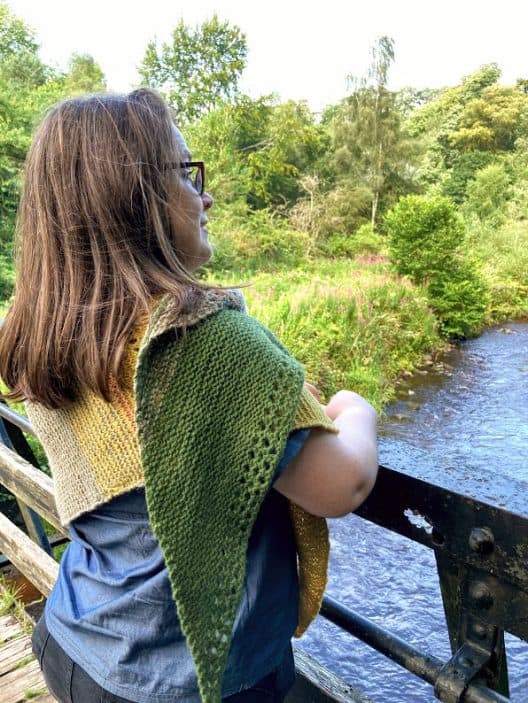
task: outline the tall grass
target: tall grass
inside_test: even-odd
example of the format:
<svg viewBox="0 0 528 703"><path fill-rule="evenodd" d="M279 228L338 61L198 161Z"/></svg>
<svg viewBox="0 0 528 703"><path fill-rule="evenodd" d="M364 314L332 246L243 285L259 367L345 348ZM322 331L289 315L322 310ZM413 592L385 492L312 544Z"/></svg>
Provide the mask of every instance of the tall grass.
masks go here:
<svg viewBox="0 0 528 703"><path fill-rule="evenodd" d="M378 409L393 397L394 382L403 371L413 368L424 354L442 345L433 315L428 306L423 292L405 281L389 274L385 266L375 262L372 267L348 261L338 261L307 269L281 273L280 277L270 274L255 275L252 286L243 289L249 312L269 327L304 365L307 379L318 387L326 398L343 386L365 395ZM240 280L232 276L223 278L223 284L233 284Z"/></svg>

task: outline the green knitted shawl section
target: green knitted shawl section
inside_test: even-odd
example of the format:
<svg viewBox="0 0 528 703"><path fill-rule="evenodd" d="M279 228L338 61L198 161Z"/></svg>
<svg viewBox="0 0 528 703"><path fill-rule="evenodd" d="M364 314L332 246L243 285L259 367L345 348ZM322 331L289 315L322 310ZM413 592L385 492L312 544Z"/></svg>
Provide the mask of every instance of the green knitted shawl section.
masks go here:
<svg viewBox="0 0 528 703"><path fill-rule="evenodd" d="M153 530L164 554L179 619L197 670L200 693L204 703L220 703L221 685L231 641L236 612L242 596L249 536L294 422L303 386L303 371L300 365L267 329L255 320L227 303L183 332L173 328L146 343L140 351L136 373L136 415L148 510Z"/></svg>

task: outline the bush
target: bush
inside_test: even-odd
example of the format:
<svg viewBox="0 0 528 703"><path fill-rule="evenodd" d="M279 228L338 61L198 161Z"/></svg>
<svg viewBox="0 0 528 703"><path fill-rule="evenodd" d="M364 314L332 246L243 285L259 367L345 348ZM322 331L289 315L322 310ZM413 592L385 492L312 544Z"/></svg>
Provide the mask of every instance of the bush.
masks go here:
<svg viewBox="0 0 528 703"><path fill-rule="evenodd" d="M528 314L528 221L509 221L498 227L479 222L472 223L470 233L474 254L479 260L482 274L490 290L490 303L488 313L490 321Z"/></svg>
<svg viewBox="0 0 528 703"><path fill-rule="evenodd" d="M318 211L317 224L319 237L324 238L337 234L348 236L369 220L371 195L365 188L342 185L321 196L317 203Z"/></svg>
<svg viewBox="0 0 528 703"><path fill-rule="evenodd" d="M495 158L491 152L475 150L461 153L456 156L452 167L442 185L442 192L458 204L462 203L466 195L467 184L475 177L476 172L488 166Z"/></svg>
<svg viewBox="0 0 528 703"><path fill-rule="evenodd" d="M214 271L225 271L234 270L245 272L263 271L295 267L304 259L311 246L311 238L307 233L292 229L285 220L266 210L250 211L244 205L238 204L237 208L228 208L214 218L212 224L212 239L214 255L207 269Z"/></svg>
<svg viewBox="0 0 528 703"><path fill-rule="evenodd" d="M363 224L354 235L333 235L319 245L319 250L325 255L338 258L343 257L353 258L362 254L370 254L375 255L380 253L384 247L384 240L382 236L375 232L370 224Z"/></svg>
<svg viewBox="0 0 528 703"><path fill-rule="evenodd" d="M390 256L398 273L409 277L413 282L426 288L430 304L438 318L444 335L455 337L466 337L478 332L484 319L487 299L486 286L477 272L476 264L463 254L461 246L464 242L464 227L456 212L454 204L447 198L440 196L428 198L421 196L406 196L400 200L397 206L385 216L385 224L389 239Z"/></svg>

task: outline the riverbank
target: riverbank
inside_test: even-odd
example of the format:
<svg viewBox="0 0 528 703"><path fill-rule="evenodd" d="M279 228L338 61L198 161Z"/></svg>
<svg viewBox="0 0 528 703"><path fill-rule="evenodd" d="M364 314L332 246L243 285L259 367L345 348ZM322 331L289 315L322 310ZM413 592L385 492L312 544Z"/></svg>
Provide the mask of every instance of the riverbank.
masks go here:
<svg viewBox="0 0 528 703"><path fill-rule="evenodd" d="M243 289L249 312L269 327L304 365L307 379L320 389L325 399L341 387L351 388L365 396L380 410L396 397L397 389L402 379L439 365L442 357L454 344L440 335L438 322L429 306L424 290L391 272L388 260L382 256L365 256L352 259L315 259L295 269L280 268L273 272L211 274L206 280L225 285L250 284ZM508 285L501 286L496 280L490 292L490 304L480 333L513 317L528 318L528 298L518 286L508 298Z"/></svg>
<svg viewBox="0 0 528 703"><path fill-rule="evenodd" d="M250 280L250 285L243 290L249 312L270 328L304 365L307 379L319 388L324 399L343 387L351 388L366 396L379 410L394 397L395 382L404 372L415 369L425 354L438 354L446 345L438 333L436 321L423 294L407 281L391 274L383 261L334 260L314 262L311 266L273 273L258 273L252 276L216 275L210 279L228 286Z"/></svg>

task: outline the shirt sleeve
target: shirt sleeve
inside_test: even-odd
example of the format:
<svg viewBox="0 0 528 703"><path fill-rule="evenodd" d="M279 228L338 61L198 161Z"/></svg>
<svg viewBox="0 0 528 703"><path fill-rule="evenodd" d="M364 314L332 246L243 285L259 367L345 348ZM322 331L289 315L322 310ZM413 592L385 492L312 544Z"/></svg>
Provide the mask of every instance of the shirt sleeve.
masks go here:
<svg viewBox="0 0 528 703"><path fill-rule="evenodd" d="M292 460L298 455L307 439L311 429L299 429L291 432L286 445L282 456L275 471L273 482L275 482L282 474Z"/></svg>

